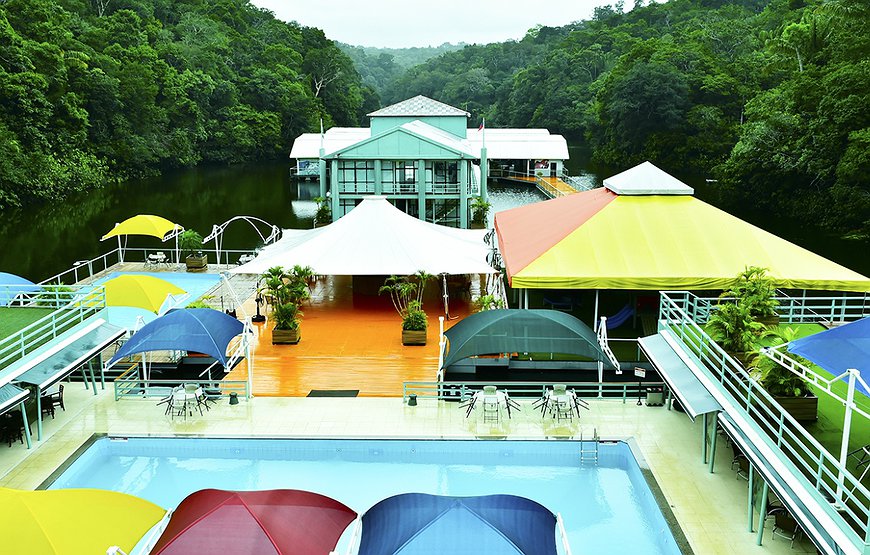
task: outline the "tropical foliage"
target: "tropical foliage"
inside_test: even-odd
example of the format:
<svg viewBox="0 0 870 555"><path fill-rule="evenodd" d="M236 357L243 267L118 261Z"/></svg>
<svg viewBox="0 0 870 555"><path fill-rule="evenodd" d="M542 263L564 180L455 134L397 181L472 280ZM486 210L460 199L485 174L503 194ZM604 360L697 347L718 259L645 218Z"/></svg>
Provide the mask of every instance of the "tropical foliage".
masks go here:
<svg viewBox="0 0 870 555"><path fill-rule="evenodd" d="M411 276L391 276L386 279L384 285L379 288L379 294L389 294L394 307L402 319L402 330L423 331L427 329L428 321L422 305L425 283L434 277L422 270Z"/></svg>
<svg viewBox="0 0 870 555"><path fill-rule="evenodd" d="M277 20L271 12L255 7L247 0L7 0L0 3L0 201L0 210L33 202L56 199L75 191L94 188L116 180L159 173L165 169L207 163L229 163L285 157L294 138L303 132L316 130L322 117L326 125L357 125L368 107L362 105L367 94L349 58L319 30Z"/></svg>
<svg viewBox="0 0 870 555"><path fill-rule="evenodd" d="M277 330L297 330L303 313L301 307L302 302L310 298L310 282L315 277L311 268L296 265L289 271L280 266L270 268L260 276L261 285L259 295L266 295L272 307L272 316Z"/></svg>

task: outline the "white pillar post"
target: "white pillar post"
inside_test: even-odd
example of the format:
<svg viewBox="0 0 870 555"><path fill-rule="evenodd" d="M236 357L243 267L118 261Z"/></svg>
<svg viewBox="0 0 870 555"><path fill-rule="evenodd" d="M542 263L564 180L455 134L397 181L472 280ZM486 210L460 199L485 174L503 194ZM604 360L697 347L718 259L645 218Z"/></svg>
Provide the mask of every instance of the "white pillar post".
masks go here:
<svg viewBox="0 0 870 555"><path fill-rule="evenodd" d="M839 461L842 469L846 468L848 454L851 423L854 404L854 398L856 379L859 370L851 368L847 370L849 374L847 398L846 402L844 422ZM836 498L838 503L843 503L842 499L844 474L843 469L838 473Z"/></svg>
<svg viewBox="0 0 870 555"><path fill-rule="evenodd" d="M595 291L594 312L593 327L593 331L597 331L599 326L598 320L599 320L598 316L599 312L599 291L597 288Z"/></svg>

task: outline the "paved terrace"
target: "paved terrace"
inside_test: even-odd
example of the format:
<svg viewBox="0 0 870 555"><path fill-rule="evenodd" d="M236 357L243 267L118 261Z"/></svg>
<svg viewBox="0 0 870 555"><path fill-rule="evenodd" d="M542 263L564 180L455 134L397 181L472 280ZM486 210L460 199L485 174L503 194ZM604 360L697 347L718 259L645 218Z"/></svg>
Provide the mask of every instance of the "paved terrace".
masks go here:
<svg viewBox="0 0 870 555"><path fill-rule="evenodd" d="M707 465L701 463L700 446L701 428L681 412L607 400L591 401L591 410L583 412L582 420L564 424L546 420L529 406L530 401L522 400L522 411L497 424L484 423L477 413L467 420L456 403L422 399L417 407L405 406L400 398L345 398L261 397L232 406L223 400L204 415L180 421L166 417L153 399L136 399L114 402L110 387L95 397L79 384L70 384L66 398L67 411L46 422L47 439L28 452L20 443L10 448L0 447L0 486L30 489L38 487L56 468L79 448L94 432L115 435L176 435L241 437L361 438L366 437L413 438L573 438L595 426L604 439L634 438L690 544L697 555L815 553L813 546L797 542L793 550L783 538L771 538L769 522L762 547L755 546L756 534L746 531L747 483L730 470L731 452L725 446L717 451L716 474L709 474ZM581 554L583 546L573 546Z"/></svg>

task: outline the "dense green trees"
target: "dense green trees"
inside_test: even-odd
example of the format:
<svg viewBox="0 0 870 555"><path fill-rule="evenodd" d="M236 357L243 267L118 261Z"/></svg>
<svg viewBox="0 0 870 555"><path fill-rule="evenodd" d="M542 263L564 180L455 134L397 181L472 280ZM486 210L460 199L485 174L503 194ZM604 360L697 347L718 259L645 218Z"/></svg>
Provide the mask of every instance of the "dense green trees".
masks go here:
<svg viewBox="0 0 870 555"><path fill-rule="evenodd" d="M493 126L541 126L587 143L595 161L622 168L649 159L672 172L716 177L734 202L812 219L842 233L870 234L870 4L863 0L671 0L666 3L637 1L629 12L607 7L596 9L593 19L558 28L535 28L521 41L470 47L432 59L400 75L383 93L388 102L421 93L487 117Z"/></svg>
<svg viewBox="0 0 870 555"><path fill-rule="evenodd" d="M209 162L229 163L286 156L293 139L302 132L318 129L320 117L328 124L355 125L372 104L372 93L363 87L351 61L321 31L275 20L271 13L252 6L247 0L9 0L0 3L0 209L41 200L59 198L70 192L100 186L108 181L156 173L163 169Z"/></svg>

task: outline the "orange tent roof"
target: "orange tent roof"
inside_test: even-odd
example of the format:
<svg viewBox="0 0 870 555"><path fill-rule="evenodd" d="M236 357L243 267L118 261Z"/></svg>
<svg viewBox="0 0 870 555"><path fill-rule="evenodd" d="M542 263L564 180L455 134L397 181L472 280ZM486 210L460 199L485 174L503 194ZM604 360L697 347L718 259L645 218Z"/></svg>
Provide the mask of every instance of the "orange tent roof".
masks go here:
<svg viewBox="0 0 870 555"><path fill-rule="evenodd" d="M499 245L508 276L514 275L565 238L611 202L618 196L604 187L591 190L495 213L495 228L497 232Z"/></svg>

